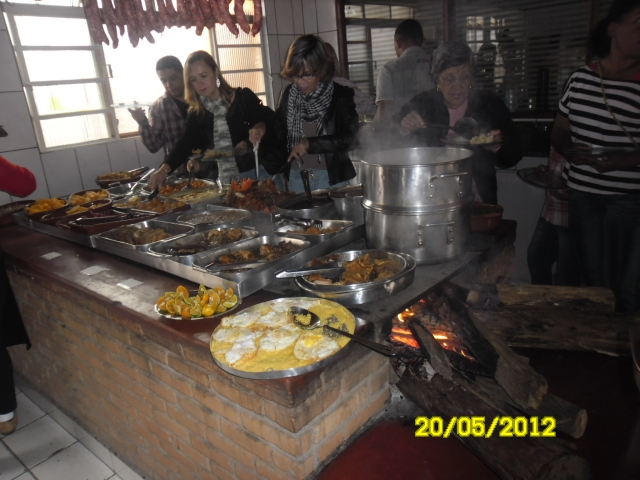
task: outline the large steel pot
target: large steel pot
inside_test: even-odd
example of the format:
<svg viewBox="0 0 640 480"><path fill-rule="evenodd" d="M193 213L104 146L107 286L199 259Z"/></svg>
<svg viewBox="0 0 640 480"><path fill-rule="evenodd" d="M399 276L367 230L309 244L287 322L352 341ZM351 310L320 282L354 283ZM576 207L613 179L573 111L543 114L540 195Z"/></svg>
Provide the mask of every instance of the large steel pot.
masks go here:
<svg viewBox="0 0 640 480"><path fill-rule="evenodd" d="M379 249L405 253L413 256L418 264L435 264L454 259L465 252L470 233L470 217L469 196L463 205L419 213L391 211L364 206L366 240L368 248Z"/></svg>
<svg viewBox="0 0 640 480"><path fill-rule="evenodd" d="M329 196L329 189L311 191L314 202L318 204L311 208L305 208L305 204L307 200L306 194L299 194L283 201L277 204L278 213L285 215L299 218L323 220L338 220L339 218L334 203Z"/></svg>
<svg viewBox="0 0 640 480"><path fill-rule="evenodd" d="M471 161L472 151L460 148L438 147L421 147L385 151L367 155L362 163L364 196L364 205L375 209L388 208L407 209L414 212L423 211L435 208L462 205L471 191Z"/></svg>
<svg viewBox="0 0 640 480"><path fill-rule="evenodd" d="M329 190L329 196L333 201L339 217L342 220L353 221L356 226L364 223L363 196L363 189L362 185L352 185L341 188Z"/></svg>

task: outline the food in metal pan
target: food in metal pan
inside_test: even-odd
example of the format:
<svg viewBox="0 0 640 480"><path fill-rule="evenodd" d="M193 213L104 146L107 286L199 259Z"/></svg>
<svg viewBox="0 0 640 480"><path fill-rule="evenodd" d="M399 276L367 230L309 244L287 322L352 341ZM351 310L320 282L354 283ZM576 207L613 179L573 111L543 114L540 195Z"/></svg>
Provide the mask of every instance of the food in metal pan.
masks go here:
<svg viewBox="0 0 640 480"><path fill-rule="evenodd" d="M297 251L300 247L289 242L283 241L276 245L268 244L262 244L259 249L251 250L241 250L233 251L228 254L224 254L219 257L218 258L215 263L222 265L230 265L250 261L263 261L270 262L290 253Z"/></svg>
<svg viewBox="0 0 640 480"><path fill-rule="evenodd" d="M25 208L26 214L30 215L47 211L63 207L67 204L65 201L58 198L52 198L48 199L40 199Z"/></svg>
<svg viewBox="0 0 640 480"><path fill-rule="evenodd" d="M263 211L267 213L274 213L277 209L277 204L282 201L296 195L292 192L284 193L280 192L274 182L270 179L263 181L256 182L244 178L236 188L241 191L235 191L232 187L228 192L222 204L226 206L256 211Z"/></svg>
<svg viewBox="0 0 640 480"><path fill-rule="evenodd" d="M193 255L208 250L226 245L238 241L243 238L243 232L239 229L233 228L228 231L224 229L209 231L204 237L202 241L197 244L188 245L184 245L179 242L166 251L171 255Z"/></svg>
<svg viewBox="0 0 640 480"><path fill-rule="evenodd" d="M122 226L115 230L114 237L116 240L134 245L143 245L163 240L172 236L171 234L160 228L155 229L145 228L146 227L139 228L135 226Z"/></svg>
<svg viewBox="0 0 640 480"><path fill-rule="evenodd" d="M231 288L226 290L218 286L210 289L203 285L200 285L196 294L191 297L188 290L183 286L179 286L175 292L167 292L155 302L159 312L187 320L191 319L211 317L217 314L223 313L237 305L238 299Z"/></svg>
<svg viewBox="0 0 640 480"><path fill-rule="evenodd" d="M160 195L168 195L168 194L180 192L183 188L187 186L187 179L185 181L169 185L166 185L160 189ZM202 189L210 185L201 180L193 179L191 185L190 189Z"/></svg>
<svg viewBox="0 0 640 480"><path fill-rule="evenodd" d="M81 194L73 194L69 199L69 204L72 205L80 205L80 204L107 198L109 197L109 193L105 190L96 190L94 191L87 191Z"/></svg>
<svg viewBox="0 0 640 480"><path fill-rule="evenodd" d="M5 215L12 214L21 211L25 209L26 205L25 203L21 203L16 205L10 204L3 207L0 207L0 217L3 217Z"/></svg>
<svg viewBox="0 0 640 480"><path fill-rule="evenodd" d="M323 229L313 226L312 227L306 228L304 231L300 232L294 232L299 234L318 235L333 233L339 231L342 227L325 228Z"/></svg>
<svg viewBox="0 0 640 480"><path fill-rule="evenodd" d="M88 208L77 205L69 209L67 209L65 213L68 215L72 215L85 212L89 210Z"/></svg>
<svg viewBox="0 0 640 480"><path fill-rule="evenodd" d="M235 369L250 372L276 371L302 367L322 360L332 355L341 349L349 342L348 338L335 333L324 334L322 328L307 330L295 324L290 308L295 306L309 310L320 317L321 323L354 334L356 325L355 318L347 309L337 303L325 300L298 299L268 301L237 314L224 317L212 336L210 347L213 356L219 361Z"/></svg>
<svg viewBox="0 0 640 480"><path fill-rule="evenodd" d="M245 212L233 211L231 212L210 213L196 214L192 215L182 221L193 225L210 224L223 224L232 223L240 220L246 218L247 214Z"/></svg>
<svg viewBox="0 0 640 480"><path fill-rule="evenodd" d="M336 285L334 286L360 284L388 278L398 273L402 267L398 263L391 259L372 259L368 253L353 260L344 263L344 269L339 278L336 279L322 275L311 275L306 277L307 281L320 285ZM316 266L337 261L337 256L330 256L319 259L313 259L309 266Z"/></svg>
<svg viewBox="0 0 640 480"><path fill-rule="evenodd" d="M489 134L481 134L471 138L470 143L472 145L479 145L488 144L492 143L496 141L496 136Z"/></svg>
<svg viewBox="0 0 640 480"><path fill-rule="evenodd" d="M196 203L204 201L210 199L220 197L224 195L226 191L219 189L215 188L210 190L209 189L199 192L185 192L181 194L176 194L172 195L172 198L186 203Z"/></svg>
<svg viewBox="0 0 640 480"><path fill-rule="evenodd" d="M120 171L118 172L113 172L105 174L98 176L98 180L108 182L110 181L113 182L133 178L139 174L133 174L127 171Z"/></svg>
<svg viewBox="0 0 640 480"><path fill-rule="evenodd" d="M134 208L138 205L145 201L145 198L137 195L134 195L120 202L115 204L114 207L119 208Z"/></svg>
<svg viewBox="0 0 640 480"><path fill-rule="evenodd" d="M163 213L171 211L186 206L185 202L179 201L173 201L167 200L163 201L156 197L150 201L144 201L140 203L135 205L135 209L153 212L158 213Z"/></svg>

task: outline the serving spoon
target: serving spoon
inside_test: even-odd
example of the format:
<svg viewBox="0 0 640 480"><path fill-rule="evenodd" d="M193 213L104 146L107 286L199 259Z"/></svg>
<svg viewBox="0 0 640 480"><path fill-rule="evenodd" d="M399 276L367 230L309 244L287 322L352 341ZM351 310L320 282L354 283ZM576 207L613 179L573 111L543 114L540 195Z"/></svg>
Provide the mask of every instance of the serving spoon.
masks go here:
<svg viewBox="0 0 640 480"><path fill-rule="evenodd" d="M380 344L332 327L326 325L322 325L320 317L309 310L294 306L289 309L290 313L292 314L294 323L296 324L305 330L310 330L322 327L326 330L345 336L380 354L390 357L395 357L399 355L399 351L392 347ZM304 324L297 319L296 315L310 316L310 320L309 324Z"/></svg>

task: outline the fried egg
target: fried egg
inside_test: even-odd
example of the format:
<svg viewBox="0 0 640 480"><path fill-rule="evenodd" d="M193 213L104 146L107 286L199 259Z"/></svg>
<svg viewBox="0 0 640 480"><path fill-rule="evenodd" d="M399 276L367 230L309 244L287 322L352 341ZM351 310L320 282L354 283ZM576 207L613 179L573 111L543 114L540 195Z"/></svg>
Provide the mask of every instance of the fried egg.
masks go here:
<svg viewBox="0 0 640 480"><path fill-rule="evenodd" d="M263 315L258 319L253 328L258 330L267 329L273 330L292 323L291 316L286 312L276 312L272 311Z"/></svg>
<svg viewBox="0 0 640 480"><path fill-rule="evenodd" d="M256 340L263 334L261 333L253 333L249 334L246 334L235 342L231 348L225 353L225 359L228 364L234 368L242 365L256 356L257 350Z"/></svg>
<svg viewBox="0 0 640 480"><path fill-rule="evenodd" d="M282 328L268 332L265 336L260 339L260 351L267 352L274 352L282 350L290 346L298 340L301 330L292 326L286 326Z"/></svg>
<svg viewBox="0 0 640 480"><path fill-rule="evenodd" d="M221 322L222 327L231 327L248 328L252 327L261 316L261 312L255 311L257 312L246 312L233 316L225 317Z"/></svg>
<svg viewBox="0 0 640 480"><path fill-rule="evenodd" d="M294 348L294 355L297 359L305 361L319 361L331 355L340 349L340 345L333 339L325 336L320 333L308 333L301 336L298 340Z"/></svg>
<svg viewBox="0 0 640 480"><path fill-rule="evenodd" d="M224 343L234 343L238 338L244 334L244 330L240 328L233 328L223 328L217 329L213 335L213 339L219 342Z"/></svg>

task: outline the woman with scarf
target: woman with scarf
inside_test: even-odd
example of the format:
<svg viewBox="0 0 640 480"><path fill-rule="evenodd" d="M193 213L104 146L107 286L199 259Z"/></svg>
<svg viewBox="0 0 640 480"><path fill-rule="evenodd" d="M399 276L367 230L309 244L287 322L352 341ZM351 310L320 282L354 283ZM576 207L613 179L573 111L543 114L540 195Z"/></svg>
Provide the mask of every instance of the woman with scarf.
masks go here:
<svg viewBox="0 0 640 480"><path fill-rule="evenodd" d="M234 151L236 155L218 159L214 162L203 164L193 158L187 162L187 169L191 169L201 177L220 178L222 182L227 184L234 180L239 181L242 172L248 172L245 176L252 176L255 169L254 145L259 144L260 179L267 178L269 174L275 174L283 163L282 159L277 156L277 150L269 146L269 139L263 140L266 130L266 124L272 120L274 113L269 107L263 105L260 99L248 88L233 88L223 78L213 57L205 51L196 51L189 56L184 69L185 87L185 99L190 107L182 135L157 172L150 178L149 187L153 190L164 182L168 174L187 161L195 150L214 149L221 152Z"/></svg>
<svg viewBox="0 0 640 480"><path fill-rule="evenodd" d="M305 169L309 171L312 190L338 186L355 177L356 173L347 152L354 148L358 129L358 116L355 106L353 89L334 83L333 78L335 65L322 39L312 35L299 36L291 45L281 76L295 82L284 90L274 118L273 126L274 132L289 164L288 171L289 189L298 192L304 192L299 170Z"/></svg>

